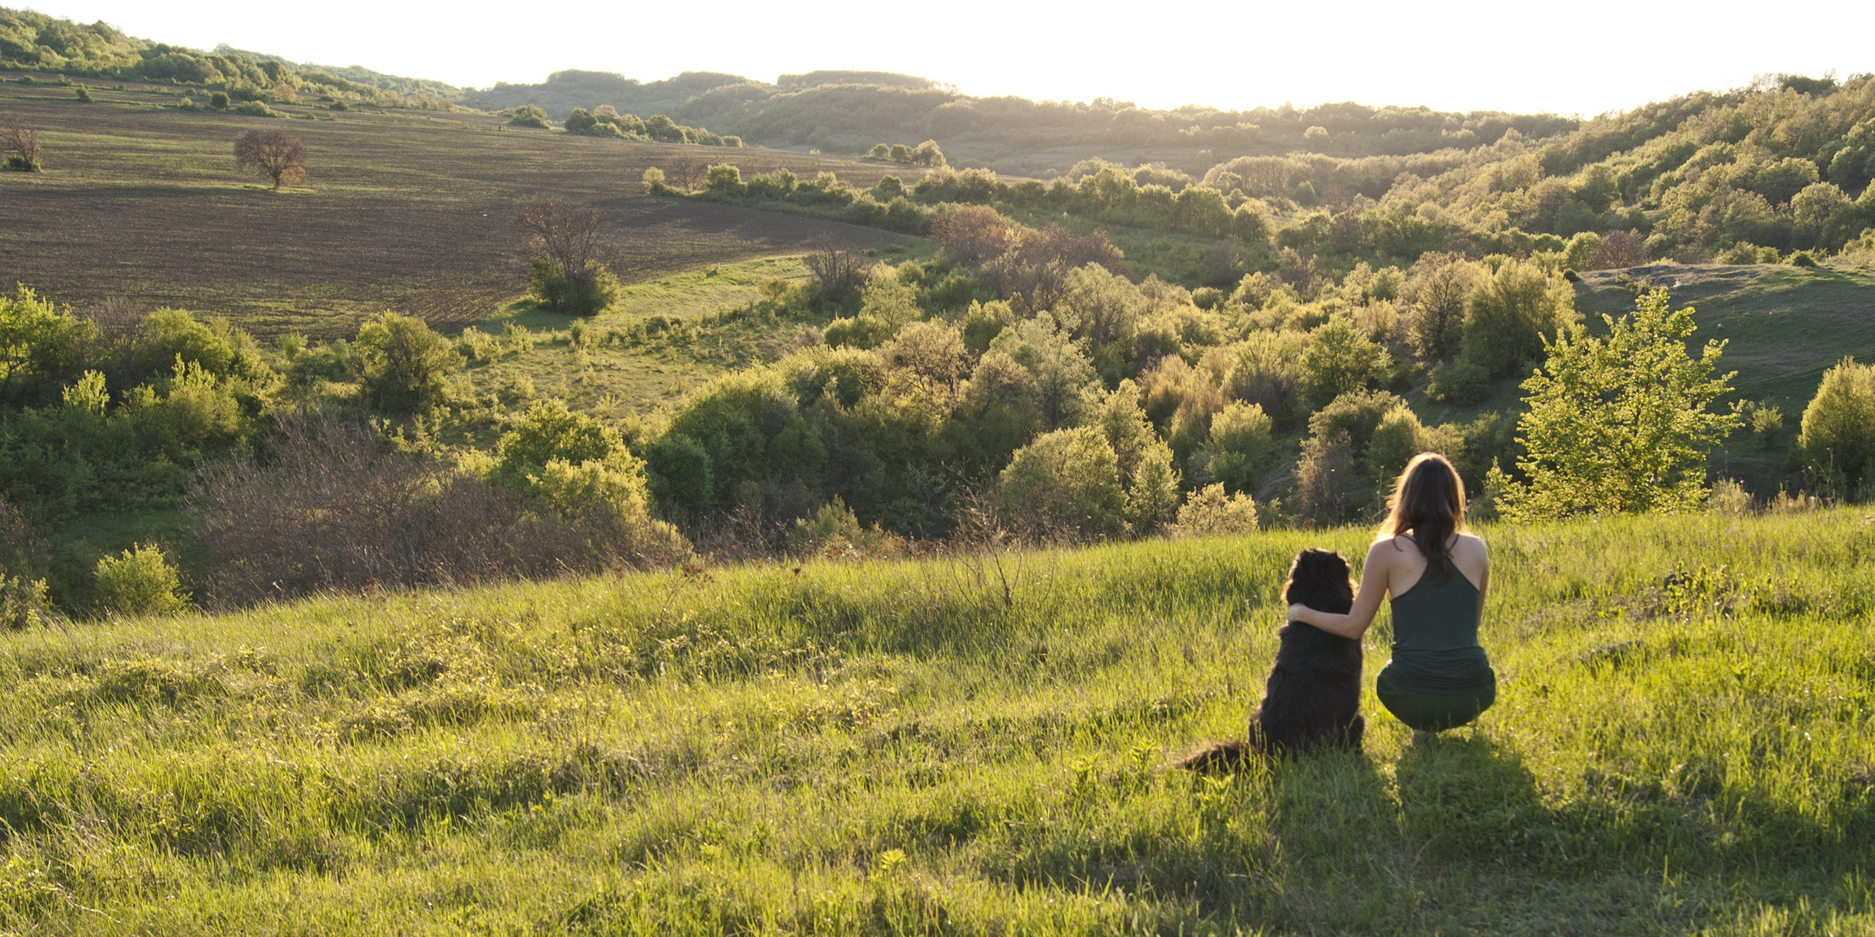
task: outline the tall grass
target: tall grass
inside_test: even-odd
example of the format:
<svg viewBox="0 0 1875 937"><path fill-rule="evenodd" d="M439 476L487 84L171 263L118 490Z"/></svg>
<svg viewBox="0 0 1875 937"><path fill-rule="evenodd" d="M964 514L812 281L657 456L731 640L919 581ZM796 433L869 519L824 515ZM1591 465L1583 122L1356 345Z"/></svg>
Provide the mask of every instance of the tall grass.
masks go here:
<svg viewBox="0 0 1875 937"><path fill-rule="evenodd" d="M771 565L433 593L337 597L230 615L142 620L0 636L1 929L19 933L485 934L490 933L1875 933L1875 741L1871 741L1875 518L1848 510L1759 519L1643 518L1486 529L1496 564L1484 638L1503 680L1499 703L1475 725L1420 746L1370 698L1366 752L1317 756L1228 779L1200 779L1160 766L1200 740L1239 733L1276 646L1281 581L1294 550L1321 543L1360 556L1365 532L1283 533L962 560ZM1388 656L1385 617L1367 639L1370 677Z"/></svg>

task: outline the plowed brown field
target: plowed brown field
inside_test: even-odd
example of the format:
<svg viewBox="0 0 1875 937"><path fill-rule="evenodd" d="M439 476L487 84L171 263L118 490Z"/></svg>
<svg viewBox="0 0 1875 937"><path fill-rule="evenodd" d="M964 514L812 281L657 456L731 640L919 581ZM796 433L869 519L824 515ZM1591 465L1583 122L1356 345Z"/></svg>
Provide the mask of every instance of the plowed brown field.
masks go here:
<svg viewBox="0 0 1875 937"><path fill-rule="evenodd" d="M0 173L0 284L24 283L60 302L83 306L119 294L144 307L177 306L228 317L259 333L349 334L359 318L387 308L421 316L442 328L480 321L524 287L525 258L511 221L516 203L536 192L596 202L606 213L607 260L627 283L693 267L832 244L863 248L900 240L896 235L810 218L643 195L641 173L678 155L739 163L746 174L784 166L803 176L830 169L849 182L870 186L885 168L787 151L645 144L503 127L496 116L395 110L334 112L298 106L278 109L318 119L278 119L175 109L180 93L163 88L93 89L96 103L80 104L69 86L0 82L0 115L15 115L40 132L46 170L40 174ZM278 127L299 134L308 149L308 180L277 193L233 170L231 144L241 129Z"/></svg>

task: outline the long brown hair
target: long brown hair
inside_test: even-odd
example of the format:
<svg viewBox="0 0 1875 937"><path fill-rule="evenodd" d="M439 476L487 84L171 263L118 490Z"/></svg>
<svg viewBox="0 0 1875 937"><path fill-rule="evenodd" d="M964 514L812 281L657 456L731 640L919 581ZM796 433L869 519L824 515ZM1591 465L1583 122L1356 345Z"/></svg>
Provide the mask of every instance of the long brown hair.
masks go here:
<svg viewBox="0 0 1875 937"><path fill-rule="evenodd" d="M1451 555L1450 539L1465 528L1466 503L1463 484L1450 461L1438 453L1421 453L1412 459L1398 477L1388 501L1389 515L1381 526L1381 534L1390 538L1410 532L1412 539L1444 583L1455 568Z"/></svg>

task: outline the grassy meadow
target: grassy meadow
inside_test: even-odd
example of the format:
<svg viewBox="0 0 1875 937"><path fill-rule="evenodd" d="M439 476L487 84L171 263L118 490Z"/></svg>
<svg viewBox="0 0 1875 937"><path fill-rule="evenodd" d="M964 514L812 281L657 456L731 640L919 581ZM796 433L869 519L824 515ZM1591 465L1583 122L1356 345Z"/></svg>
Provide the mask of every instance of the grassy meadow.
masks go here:
<svg viewBox="0 0 1875 937"><path fill-rule="evenodd" d="M1368 533L1358 529L895 561L810 561L424 593L339 596L234 614L125 621L0 634L0 836L0 931L19 934L1216 933L1875 934L1875 654L1870 651L1875 514L1849 509L1778 517L1620 518L1484 530L1496 562L1484 636L1502 680L1498 705L1473 726L1419 745L1370 698L1365 752L1316 756L1220 780L1161 769L1197 742L1240 732L1276 646L1281 578L1295 549L1322 543L1359 556ZM1368 638L1368 684L1388 655L1385 615Z"/></svg>
<svg viewBox="0 0 1875 937"><path fill-rule="evenodd" d="M732 152L749 170L787 167L807 178L830 169L849 182L868 187L891 167L791 152L630 143L503 126L500 115L371 108L337 111L281 104L277 109L299 119L267 119L221 112L176 110L184 89L159 86L93 87L94 103L80 103L69 86L0 82L0 109L40 131L46 171L0 174L0 198L8 221L0 229L0 281L25 283L58 302L82 306L120 295L148 309L169 305L222 316L263 337L294 331L315 337L350 336L361 318L390 308L449 331L485 319L525 290L526 258L511 219L520 200L545 192L594 203L607 213L605 260L627 283L792 251L817 243L872 249L902 242L899 235L812 218L643 195L641 174L678 154L716 160ZM240 130L274 126L300 135L308 150L308 180L276 192L233 169L232 144Z"/></svg>

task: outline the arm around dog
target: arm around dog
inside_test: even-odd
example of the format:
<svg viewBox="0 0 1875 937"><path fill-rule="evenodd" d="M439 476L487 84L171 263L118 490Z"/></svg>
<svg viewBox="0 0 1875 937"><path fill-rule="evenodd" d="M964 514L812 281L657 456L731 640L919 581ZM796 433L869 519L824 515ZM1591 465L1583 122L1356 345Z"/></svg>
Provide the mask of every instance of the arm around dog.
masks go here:
<svg viewBox="0 0 1875 937"><path fill-rule="evenodd" d="M1288 610L1288 620L1306 623L1334 635L1358 640L1370 626L1388 589L1391 567L1396 551L1382 548L1387 542L1381 541L1374 544L1370 549L1363 567L1361 583L1350 610L1346 615L1321 611L1299 604L1291 605Z"/></svg>

